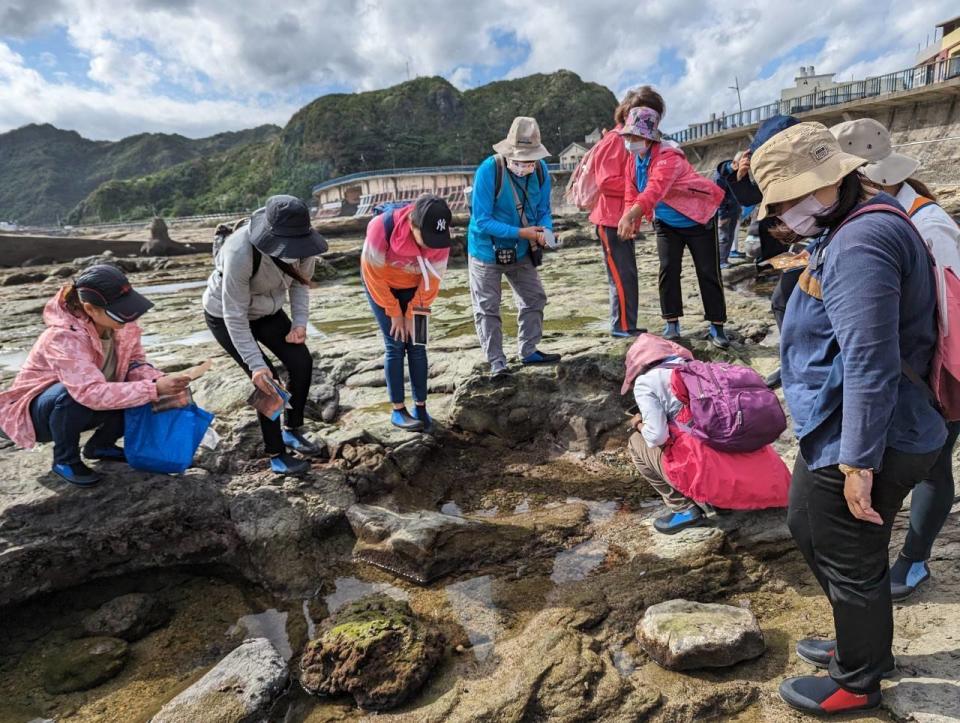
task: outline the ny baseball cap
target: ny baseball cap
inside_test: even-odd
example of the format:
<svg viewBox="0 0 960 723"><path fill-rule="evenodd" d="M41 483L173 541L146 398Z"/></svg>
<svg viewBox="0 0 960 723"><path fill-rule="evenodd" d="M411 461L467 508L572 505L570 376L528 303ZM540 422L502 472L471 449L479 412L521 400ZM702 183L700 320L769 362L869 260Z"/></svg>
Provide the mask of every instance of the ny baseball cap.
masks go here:
<svg viewBox="0 0 960 723"><path fill-rule="evenodd" d="M88 268L76 278L75 284L79 298L84 301L104 309L111 318L121 323L128 323L134 321L155 305L152 302L134 290L121 270L113 266L105 264L98 264Z"/></svg>
<svg viewBox="0 0 960 723"><path fill-rule="evenodd" d="M446 201L437 195L431 194L423 194L416 201L411 216L412 223L419 229L424 243L427 247L437 249L451 248L450 230L452 219L452 213Z"/></svg>

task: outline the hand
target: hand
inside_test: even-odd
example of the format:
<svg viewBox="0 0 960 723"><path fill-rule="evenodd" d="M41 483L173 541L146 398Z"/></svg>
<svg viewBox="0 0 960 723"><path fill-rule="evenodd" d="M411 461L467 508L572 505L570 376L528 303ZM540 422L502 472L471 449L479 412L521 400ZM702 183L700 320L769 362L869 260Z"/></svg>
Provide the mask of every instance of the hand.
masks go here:
<svg viewBox="0 0 960 723"><path fill-rule="evenodd" d="M296 344L304 344L306 340L306 327L298 326L292 328L290 332L286 335L285 339L287 343Z"/></svg>
<svg viewBox="0 0 960 723"><path fill-rule="evenodd" d="M274 377L268 368L262 368L252 372L252 382L260 391L273 396L277 396L277 392L274 386Z"/></svg>
<svg viewBox="0 0 960 723"><path fill-rule="evenodd" d="M408 339L408 324L406 318L402 315L390 317L391 325L390 332L390 336L400 342L406 342ZM410 324L412 327L412 319Z"/></svg>
<svg viewBox="0 0 960 723"><path fill-rule="evenodd" d="M874 474L872 470L857 470L845 474L844 491L844 496L851 514L857 519L879 525L884 524L881 516L872 508L871 495Z"/></svg>
<svg viewBox="0 0 960 723"><path fill-rule="evenodd" d="M528 242L541 245L545 245L545 241L543 237L543 227L535 226L531 226L527 227L524 227L519 230L519 237L528 241Z"/></svg>
<svg viewBox="0 0 960 723"><path fill-rule="evenodd" d="M750 159L750 150L743 152L736 169L737 171L737 180L739 181L746 177L749 172L751 166Z"/></svg>
<svg viewBox="0 0 960 723"><path fill-rule="evenodd" d="M158 397L174 396L179 394L186 390L191 381L190 377L185 375L168 375L160 378L156 381L156 385Z"/></svg>
<svg viewBox="0 0 960 723"><path fill-rule="evenodd" d="M621 218L617 229L618 237L622 240L628 240L634 238L636 234L635 228L635 224L637 216L632 208L630 211L625 212Z"/></svg>
<svg viewBox="0 0 960 723"><path fill-rule="evenodd" d="M642 416L639 414L634 414L631 419L629 423L631 429L636 432L641 432L643 427Z"/></svg>
<svg viewBox="0 0 960 723"><path fill-rule="evenodd" d="M405 317L405 328L407 339L412 342L414 339L414 319L411 315L410 317Z"/></svg>

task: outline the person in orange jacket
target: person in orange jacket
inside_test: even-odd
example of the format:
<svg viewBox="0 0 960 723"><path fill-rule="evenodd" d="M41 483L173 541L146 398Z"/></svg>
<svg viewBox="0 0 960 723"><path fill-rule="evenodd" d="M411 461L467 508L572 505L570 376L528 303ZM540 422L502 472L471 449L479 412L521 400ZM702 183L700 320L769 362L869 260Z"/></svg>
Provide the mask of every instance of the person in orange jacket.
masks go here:
<svg viewBox="0 0 960 723"><path fill-rule="evenodd" d="M375 217L368 225L361 257L361 274L371 308L382 332L385 348L384 366L388 392L393 408L391 420L395 426L410 431L430 431L432 421L426 409L428 367L425 338L421 342L415 324L420 324L424 332L431 305L437 296L449 256L452 214L445 200L436 195L423 194L414 204L389 210ZM414 414L410 414L405 405L404 358L408 361L413 399L415 403Z"/></svg>

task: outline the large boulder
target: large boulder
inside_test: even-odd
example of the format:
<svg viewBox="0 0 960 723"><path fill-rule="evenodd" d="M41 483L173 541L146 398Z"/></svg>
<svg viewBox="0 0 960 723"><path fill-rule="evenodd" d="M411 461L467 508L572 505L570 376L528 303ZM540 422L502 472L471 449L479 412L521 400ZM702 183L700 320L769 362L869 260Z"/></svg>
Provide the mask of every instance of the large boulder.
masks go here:
<svg viewBox="0 0 960 723"><path fill-rule="evenodd" d="M84 618L82 624L85 632L90 635L110 636L130 641L139 640L152 631L164 625L169 621L171 614L170 609L154 597L143 593L130 593L110 600L93 613Z"/></svg>
<svg viewBox="0 0 960 723"><path fill-rule="evenodd" d="M140 246L140 254L144 256L173 256L197 253L196 249L189 245L178 243L170 238L167 225L163 218L155 217L152 221L150 227L150 239Z"/></svg>
<svg viewBox="0 0 960 723"><path fill-rule="evenodd" d="M369 563L421 584L425 584L454 570L461 572L488 564L529 556L535 545L556 548L563 540L580 532L588 521L587 507L578 503L488 520L472 519L425 510L409 513L400 513L373 505L353 505L346 513L357 540L353 553L356 559Z"/></svg>
<svg viewBox="0 0 960 723"><path fill-rule="evenodd" d="M342 608L323 624L323 633L308 644L301 659L301 683L308 692L323 695L350 694L363 709L386 710L398 706L420 689L442 656L445 642L442 635L415 617L407 603L382 594L369 596Z"/></svg>
<svg viewBox="0 0 960 723"><path fill-rule="evenodd" d="M71 641L53 653L45 663L42 673L43 686L48 693L61 694L85 690L101 684L117 675L124 667L128 654L128 645L124 640L108 637L92 637Z"/></svg>
<svg viewBox="0 0 960 723"><path fill-rule="evenodd" d="M160 711L151 719L151 723L242 723L265 720L271 704L284 689L288 679L288 668L283 658L265 637L245 641L225 657L198 681L164 705Z"/></svg>
<svg viewBox="0 0 960 723"><path fill-rule="evenodd" d="M753 613L749 609L719 604L708 604L683 600L671 600L648 607L637 627L636 633L639 644L650 657L661 666L673 670L682 670L731 666L742 661L753 659L764 653L765 645L763 634Z"/></svg>

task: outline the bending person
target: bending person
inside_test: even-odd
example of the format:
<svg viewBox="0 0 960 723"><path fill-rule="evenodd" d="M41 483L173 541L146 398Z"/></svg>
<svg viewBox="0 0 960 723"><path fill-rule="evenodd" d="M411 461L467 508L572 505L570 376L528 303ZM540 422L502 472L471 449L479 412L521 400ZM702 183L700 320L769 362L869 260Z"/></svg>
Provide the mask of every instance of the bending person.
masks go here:
<svg viewBox="0 0 960 723"><path fill-rule="evenodd" d="M446 201L436 195L424 194L412 205L388 211L375 217L368 225L361 257L362 279L372 311L381 329L385 348L384 367L388 393L393 407L391 422L397 427L411 431L429 431L433 423L426 409L428 367L425 337L420 344L415 337L415 313L424 325L431 306L437 296L449 256L452 215ZM415 405L412 416L404 404L404 358L408 361L411 389Z"/></svg>
<svg viewBox="0 0 960 723"><path fill-rule="evenodd" d="M719 348L728 348L730 343L723 329L726 319L725 295L720 273L716 213L725 194L716 184L698 174L675 144L662 142L659 127L661 115L654 107L642 106L630 109L625 126L619 131L630 154L625 171L625 212L617 226L620 238L633 238L642 219L653 220L660 263L659 288L661 312L666 322L664 338L677 339L681 337L680 318L683 314L681 275L684 249L689 248L694 261L706 320L710 322L709 339Z"/></svg>
<svg viewBox="0 0 960 723"><path fill-rule="evenodd" d="M936 198L926 185L911 176L921 167L918 160L893 152L889 131L874 119L858 119L833 126L831 130L843 149L869 161L861 172L875 187L894 197L907 212L936 261L938 273L947 267L960 276L960 229L947 212L936 203ZM947 441L934 465L929 478L919 482L912 492L910 511L910 524L904 545L891 569L891 591L893 601L902 601L931 577L928 562L933 544L940 532L954 503L956 493L953 472L953 453L960 430L960 422L947 423Z"/></svg>
<svg viewBox="0 0 960 723"><path fill-rule="evenodd" d="M14 443L23 448L31 448L38 442L54 442L52 472L69 483L87 487L100 481L100 475L82 462L79 443L82 431L96 430L84 446L82 456L89 460L126 461L124 451L116 443L124 435L124 410L156 401L160 396L176 395L185 390L191 380L185 376L166 376L147 363L141 343L141 329L135 321L154 305L134 290L121 270L109 265L93 265L81 273L74 283L65 286L45 305L43 317L46 328L37 340L9 390L0 394L0 427Z"/></svg>
<svg viewBox="0 0 960 723"><path fill-rule="evenodd" d="M550 154L541 143L539 126L534 118L516 117L506 139L493 146L496 153L485 160L478 168L474 179L468 235L469 279L477 334L494 377L509 373L502 343L502 326L500 312L503 276L511 287L518 310L518 344L522 364L545 364L560 361L560 355L542 352L537 348L543 333L543 313L548 299L536 268L549 235L552 239L551 184L545 159Z"/></svg>
<svg viewBox="0 0 960 723"><path fill-rule="evenodd" d="M311 227L309 213L302 201L291 196L279 195L268 199L265 207L255 212L248 223L235 230L223 243L203 297L204 316L208 327L217 341L251 378L255 386L267 395L277 395L273 384L279 377L260 346L260 342L281 361L288 374L290 399L282 430L280 420L257 414L272 471L282 474L299 474L310 468L308 461L291 456L288 450L309 456L319 454L319 448L301 433L305 407L312 378L313 360L305 344L309 309L309 287L317 256L327 249L326 241ZM290 302L293 320L282 310L287 296Z"/></svg>
<svg viewBox="0 0 960 723"><path fill-rule="evenodd" d="M929 473L947 437L944 422L924 391L901 372L904 361L920 376L928 375L937 339L936 298L933 269L923 242L890 195L870 196L857 170L865 161L844 151L822 123L802 123L780 132L757 151L751 167L763 194L759 216L776 215L794 234L817 239L809 247L811 258L791 298L782 331L781 350L783 385L800 448L791 483L788 523L797 544L832 606L837 640L801 640L796 647L800 658L829 670L829 676L800 676L783 681L779 693L788 704L809 713L843 713L876 707L881 701L880 680L896 667L892 653L893 625L888 550L893 522L908 491Z"/></svg>

